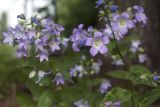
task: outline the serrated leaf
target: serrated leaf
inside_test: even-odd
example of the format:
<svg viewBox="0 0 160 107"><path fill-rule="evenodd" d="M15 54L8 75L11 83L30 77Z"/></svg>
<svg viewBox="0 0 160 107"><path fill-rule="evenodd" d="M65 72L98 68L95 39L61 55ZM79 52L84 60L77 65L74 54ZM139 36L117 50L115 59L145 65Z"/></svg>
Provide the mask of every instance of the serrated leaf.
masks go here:
<svg viewBox="0 0 160 107"><path fill-rule="evenodd" d="M42 87L41 87L37 84L34 83L36 82L29 80L27 80L26 84L29 89L34 97L39 98L42 92L44 91Z"/></svg>
<svg viewBox="0 0 160 107"><path fill-rule="evenodd" d="M153 103L159 98L160 98L160 87L157 87L153 89L149 92L149 90L144 96L140 102L139 100L138 107L148 107Z"/></svg>
<svg viewBox="0 0 160 107"><path fill-rule="evenodd" d="M52 93L48 91L44 91L46 92L43 92L38 100L38 104L37 107L51 107L52 103Z"/></svg>
<svg viewBox="0 0 160 107"><path fill-rule="evenodd" d="M108 101L110 101L114 102L118 101L122 102L122 103L127 101L130 100L131 96L131 94L128 90L120 88L121 87L117 87L115 88L114 88L106 94L106 95L103 101L104 103Z"/></svg>
<svg viewBox="0 0 160 107"><path fill-rule="evenodd" d="M135 66L131 66L130 69L130 74L128 76L129 80L132 81L135 85L144 84L142 85L147 85L153 87L155 87L157 84L154 82L153 77L150 71L146 68L142 66L136 65Z"/></svg>

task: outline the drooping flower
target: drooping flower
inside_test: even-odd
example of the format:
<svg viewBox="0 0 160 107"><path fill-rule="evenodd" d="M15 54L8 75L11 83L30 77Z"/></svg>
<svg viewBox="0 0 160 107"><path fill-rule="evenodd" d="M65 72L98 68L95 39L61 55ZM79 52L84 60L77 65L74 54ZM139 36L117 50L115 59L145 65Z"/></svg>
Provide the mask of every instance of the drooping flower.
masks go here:
<svg viewBox="0 0 160 107"><path fill-rule="evenodd" d="M13 46L14 42L14 36L12 30L14 28L9 28L7 32L3 32L4 38L3 42L9 44L11 46Z"/></svg>
<svg viewBox="0 0 160 107"><path fill-rule="evenodd" d="M35 40L36 51L40 50L41 51L45 50L44 47L48 45L48 36L44 36Z"/></svg>
<svg viewBox="0 0 160 107"><path fill-rule="evenodd" d="M44 72L43 70L39 70L37 75L38 79L36 82L37 83L39 83L40 82L43 77L44 79L44 76L51 74L52 71L48 72Z"/></svg>
<svg viewBox="0 0 160 107"><path fill-rule="evenodd" d="M27 57L27 50L26 49L22 47L23 48L18 48L17 51L17 57L19 58L23 57Z"/></svg>
<svg viewBox="0 0 160 107"><path fill-rule="evenodd" d="M102 94L106 93L111 86L111 85L110 81L106 80L103 80L103 81L100 86L99 90L101 94Z"/></svg>
<svg viewBox="0 0 160 107"><path fill-rule="evenodd" d="M142 22L144 26L146 24L148 19L147 18L147 17L144 13L144 9L142 7L136 5L134 6L133 7L134 11L135 9L135 21L138 22Z"/></svg>
<svg viewBox="0 0 160 107"><path fill-rule="evenodd" d="M86 32L87 31L83 30L83 24L80 24L77 29L76 27L73 31L73 33L70 37L71 41L73 42L72 47L74 51L80 51L79 47L80 48L84 46L85 46L87 38L86 36Z"/></svg>
<svg viewBox="0 0 160 107"><path fill-rule="evenodd" d="M131 52L135 53L138 49L141 43L140 40L132 40L132 44L130 50Z"/></svg>
<svg viewBox="0 0 160 107"><path fill-rule="evenodd" d="M24 39L24 40L28 39L28 38L25 31L23 26L19 24L17 25L16 26L13 32L14 32L13 35L14 33L14 38L18 40L20 39Z"/></svg>
<svg viewBox="0 0 160 107"><path fill-rule="evenodd" d="M112 23L112 27L114 32L118 32L120 35L124 36L126 33L127 35L128 29L134 28L132 27L135 27L135 25L133 21L129 18L129 14L125 12L124 12L120 15L116 13L112 14L112 18L113 22Z"/></svg>
<svg viewBox="0 0 160 107"><path fill-rule="evenodd" d="M91 74L98 74L100 71L100 66L102 65L102 61L100 60L97 61L99 62L93 62L91 66L91 70L92 70Z"/></svg>
<svg viewBox="0 0 160 107"><path fill-rule="evenodd" d="M40 62L43 62L44 60L49 61L48 56L48 51L44 49L44 50L39 51L37 56L35 56L40 58Z"/></svg>
<svg viewBox="0 0 160 107"><path fill-rule="evenodd" d="M70 71L70 77L76 77L78 75L78 71L74 68L71 68Z"/></svg>
<svg viewBox="0 0 160 107"><path fill-rule="evenodd" d="M87 38L86 45L87 46L91 46L90 53L93 57L94 56L99 53L98 52L102 53L100 54L106 54L108 50L106 46L107 43L108 45L109 41L109 40L107 36L103 36L102 33L97 31L98 32L94 32L94 37L92 38Z"/></svg>
<svg viewBox="0 0 160 107"><path fill-rule="evenodd" d="M96 3L96 7L98 7L102 5L103 3L104 5L104 0L98 0Z"/></svg>
<svg viewBox="0 0 160 107"><path fill-rule="evenodd" d="M60 41L56 39L51 39L53 40L49 42L49 46L50 46L52 52L57 51L55 50L60 50L60 46L58 45L60 45Z"/></svg>
<svg viewBox="0 0 160 107"><path fill-rule="evenodd" d="M53 81L56 82L56 85L64 85L65 81L65 79L61 73L57 73Z"/></svg>
<svg viewBox="0 0 160 107"><path fill-rule="evenodd" d="M68 47L68 43L70 39L68 38L62 38L61 42L65 49L66 48Z"/></svg>
<svg viewBox="0 0 160 107"><path fill-rule="evenodd" d="M121 106L121 102L117 101L113 103L112 101L109 101L105 103L105 107L120 107Z"/></svg>
<svg viewBox="0 0 160 107"><path fill-rule="evenodd" d="M27 33L28 37L30 40L36 37L36 33L35 29L29 29Z"/></svg>
<svg viewBox="0 0 160 107"><path fill-rule="evenodd" d="M75 65L75 68L78 73L78 77L81 78L86 74L87 74L86 70L85 70L84 66L80 65Z"/></svg>
<svg viewBox="0 0 160 107"><path fill-rule="evenodd" d="M85 99L81 99L78 101L74 102L74 106L77 107L90 107L88 101L84 100Z"/></svg>
<svg viewBox="0 0 160 107"><path fill-rule="evenodd" d="M148 60L148 58L146 54L140 54L138 57L140 63L143 63Z"/></svg>

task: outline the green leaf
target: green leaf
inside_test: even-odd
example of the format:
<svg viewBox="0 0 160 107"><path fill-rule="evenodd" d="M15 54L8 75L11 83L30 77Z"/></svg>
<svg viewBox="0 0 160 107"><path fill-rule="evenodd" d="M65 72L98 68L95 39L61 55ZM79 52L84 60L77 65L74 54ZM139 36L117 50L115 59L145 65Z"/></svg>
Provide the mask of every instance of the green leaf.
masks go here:
<svg viewBox="0 0 160 107"><path fill-rule="evenodd" d="M41 87L37 84L34 83L36 82L29 80L27 80L26 84L29 89L34 97L39 98L42 92L44 91L42 87Z"/></svg>
<svg viewBox="0 0 160 107"><path fill-rule="evenodd" d="M147 92L138 104L138 107L147 107L151 105L153 103L159 98L160 98L160 87L157 87L153 89L152 90Z"/></svg>
<svg viewBox="0 0 160 107"><path fill-rule="evenodd" d="M108 101L116 102L117 101L121 101L122 103L127 101L130 100L131 96L131 94L128 90L120 88L121 87L118 87L114 88L106 94L106 95L103 101L104 103Z"/></svg>
<svg viewBox="0 0 160 107"><path fill-rule="evenodd" d="M135 66L131 66L130 69L130 73L128 77L130 81L132 81L135 85L144 84L142 85L147 85L153 87L157 86L158 85L154 82L153 77L150 71L146 68L142 66L136 65Z"/></svg>
<svg viewBox="0 0 160 107"><path fill-rule="evenodd" d="M44 91L46 92L43 92L38 100L38 106L36 107L51 107L52 103L52 93L48 91Z"/></svg>
<svg viewBox="0 0 160 107"><path fill-rule="evenodd" d="M135 66L131 66L129 70L130 71L121 71L123 70L117 71L112 71L108 73L109 76L119 79L127 80L131 81L134 85L147 85L153 87L157 86L158 85L154 82L153 77L153 76L150 71L146 68L142 66L138 65L133 65Z"/></svg>
<svg viewBox="0 0 160 107"><path fill-rule="evenodd" d="M18 92L16 96L16 98L18 102L18 103L20 106L21 107L35 107L35 106L32 100L31 96L28 95L24 93L20 92Z"/></svg>
<svg viewBox="0 0 160 107"><path fill-rule="evenodd" d="M108 75L115 78L119 79L128 80L128 75L130 74L126 71L120 70L113 70L115 71L111 71L108 73L106 74Z"/></svg>
<svg viewBox="0 0 160 107"><path fill-rule="evenodd" d="M116 46L116 42L113 40L111 41L110 42L107 46L107 47L111 53L115 48Z"/></svg>

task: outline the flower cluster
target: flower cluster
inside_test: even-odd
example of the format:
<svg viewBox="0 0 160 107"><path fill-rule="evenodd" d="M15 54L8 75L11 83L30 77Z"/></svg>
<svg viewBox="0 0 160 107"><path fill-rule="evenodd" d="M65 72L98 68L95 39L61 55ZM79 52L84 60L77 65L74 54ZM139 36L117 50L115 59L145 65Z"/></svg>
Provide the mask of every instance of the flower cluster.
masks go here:
<svg viewBox="0 0 160 107"><path fill-rule="evenodd" d="M64 27L60 25L53 22L50 18L39 20L35 18L31 18L28 20L22 15L18 15L17 18L19 23L17 24L15 28L9 28L8 31L3 33L4 37L4 43L6 43L12 46L18 47L17 50L17 56L20 57L27 57L29 52L29 49L33 47L35 47L35 51L36 57L39 57L40 61L41 62L45 60L48 61L48 58L49 54L53 54L61 50L61 47L66 47L69 40L70 39L64 38L63 38L60 36L62 31L64 30Z"/></svg>
<svg viewBox="0 0 160 107"><path fill-rule="evenodd" d="M100 52L102 54L106 54L108 50L106 46L109 42L109 40L107 36L103 35L103 33L99 31L94 30L93 27L88 27L88 30L84 30L83 27L83 25L81 24L78 26L79 27L73 30L73 34L70 36L72 43L73 41L72 47L74 51L80 51L80 48L85 47L91 47L90 49L90 53L93 57L94 56Z"/></svg>
<svg viewBox="0 0 160 107"><path fill-rule="evenodd" d="M38 72L34 71L30 72L29 77L30 78L31 78L35 79L35 83L38 84L40 84L42 79L47 76L48 76L52 75L52 71L48 72L42 71L44 70L39 70ZM57 73L55 76L55 78L51 81L54 82L55 82L57 86L60 85L64 85L65 81L65 79L61 73Z"/></svg>
<svg viewBox="0 0 160 107"><path fill-rule="evenodd" d="M103 32L105 36L106 34L109 38L114 39L114 38L118 40L122 39L127 33L128 33L129 29L133 29L136 25L139 21L139 23L143 23L144 26L146 24L148 19L147 18L142 7L138 6L134 6L132 7L127 9L126 12L121 13L117 12L112 13L110 16L111 16L110 23L110 24L108 23L107 22L106 27ZM111 24L111 26L109 25ZM113 34L114 32L114 36Z"/></svg>
<svg viewBox="0 0 160 107"><path fill-rule="evenodd" d="M85 56L83 56L82 60L77 64L73 66L70 70L70 76L71 78L76 77L81 78L85 75L89 75L98 74L100 71L100 67L102 64L101 60L95 61L92 59L91 61L87 61L85 57L84 59Z"/></svg>
<svg viewBox="0 0 160 107"><path fill-rule="evenodd" d="M131 46L130 49L131 52L134 53L138 52L138 59L140 63L143 63L148 60L148 57L147 56L144 52L144 50L141 45L141 41L139 40L132 40Z"/></svg>

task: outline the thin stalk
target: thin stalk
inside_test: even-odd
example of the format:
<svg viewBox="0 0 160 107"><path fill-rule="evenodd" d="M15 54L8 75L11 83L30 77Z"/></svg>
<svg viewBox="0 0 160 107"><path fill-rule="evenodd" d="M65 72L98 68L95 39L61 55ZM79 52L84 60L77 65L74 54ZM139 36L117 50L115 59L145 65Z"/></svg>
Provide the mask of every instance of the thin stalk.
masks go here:
<svg viewBox="0 0 160 107"><path fill-rule="evenodd" d="M115 38L115 34L112 28L112 26L108 15L105 9L104 4L102 7L106 18L112 33L114 41L115 41L115 47L117 52L125 65L126 65L128 71L129 69L128 70L128 65L125 60L125 59L122 55L118 46L116 36ZM132 94L134 94L134 84L132 84L131 89ZM134 99L132 98L131 97L132 105L135 106Z"/></svg>
<svg viewBox="0 0 160 107"><path fill-rule="evenodd" d="M108 23L112 33L114 41L116 41L115 43L115 47L117 52L125 65L128 67L128 65L125 60L125 59L122 55L118 46L116 37L115 38L115 34L112 28L111 22L110 22L108 14L107 14L105 9L103 5L103 10Z"/></svg>

